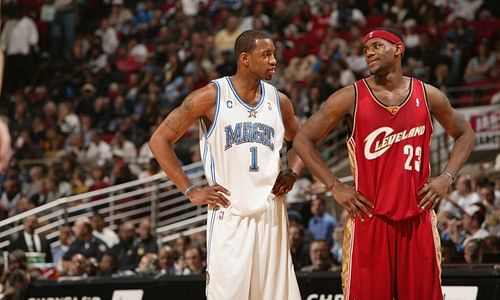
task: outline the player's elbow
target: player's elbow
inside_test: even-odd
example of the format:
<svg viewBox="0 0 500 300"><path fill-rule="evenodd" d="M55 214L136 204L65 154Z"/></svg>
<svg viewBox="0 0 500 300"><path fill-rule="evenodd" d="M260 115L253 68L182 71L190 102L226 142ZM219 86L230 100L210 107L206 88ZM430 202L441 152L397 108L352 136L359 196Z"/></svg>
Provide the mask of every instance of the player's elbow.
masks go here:
<svg viewBox="0 0 500 300"><path fill-rule="evenodd" d="M153 154L156 155L157 149L161 147L161 139L159 133L158 135L158 131L155 131L150 138L148 142L148 145Z"/></svg>
<svg viewBox="0 0 500 300"><path fill-rule="evenodd" d="M295 136L293 140L293 149L301 156L304 149L303 149L306 144L311 142L303 132L299 131Z"/></svg>

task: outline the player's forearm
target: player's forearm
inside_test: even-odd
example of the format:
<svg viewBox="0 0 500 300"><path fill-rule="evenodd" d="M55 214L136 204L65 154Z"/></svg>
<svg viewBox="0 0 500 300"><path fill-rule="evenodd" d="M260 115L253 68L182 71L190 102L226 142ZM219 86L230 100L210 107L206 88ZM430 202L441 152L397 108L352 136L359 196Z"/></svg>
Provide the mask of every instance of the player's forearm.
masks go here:
<svg viewBox="0 0 500 300"><path fill-rule="evenodd" d="M300 157L299 157L296 152L292 147L292 149L288 151L287 155L288 163L288 168L296 174L299 175L302 171L304 167L304 164Z"/></svg>
<svg viewBox="0 0 500 300"><path fill-rule="evenodd" d="M451 151L449 160L446 166L443 171L449 172L454 176L457 174L468 159L473 149L475 142L475 135L472 129L470 127L461 134L461 135L456 138L454 145Z"/></svg>
<svg viewBox="0 0 500 300"><path fill-rule="evenodd" d="M168 177L183 193L190 184L190 180L186 174L183 170L181 165L175 152L170 142L166 141L159 136L154 134L149 141L149 145L152 152L159 164L162 169Z"/></svg>
<svg viewBox="0 0 500 300"><path fill-rule="evenodd" d="M305 166L309 169L312 174L316 177L330 189L338 179L330 170L322 157L320 153L317 149L314 143L305 133L299 132L296 136L293 143L293 149L302 160Z"/></svg>

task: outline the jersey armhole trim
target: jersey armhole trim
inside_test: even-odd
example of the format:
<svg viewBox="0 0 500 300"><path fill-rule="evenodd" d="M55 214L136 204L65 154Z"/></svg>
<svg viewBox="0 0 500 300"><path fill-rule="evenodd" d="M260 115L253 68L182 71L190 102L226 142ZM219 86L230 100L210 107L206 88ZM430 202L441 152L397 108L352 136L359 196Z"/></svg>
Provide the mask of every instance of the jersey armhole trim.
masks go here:
<svg viewBox="0 0 500 300"><path fill-rule="evenodd" d="M358 90L357 83L355 82L353 83L354 93L354 101L352 119L352 127L350 135L347 138L347 140L352 140L354 143L354 134L356 127L356 117L358 101Z"/></svg>
<svg viewBox="0 0 500 300"><path fill-rule="evenodd" d="M283 126L285 129L285 126L281 109L281 105L279 92L276 87L273 87L275 91L276 96L277 106L278 113L280 117Z"/></svg>
<svg viewBox="0 0 500 300"><path fill-rule="evenodd" d="M212 123L208 129L207 133L206 134L206 138L208 139L214 130L214 129L216 126L217 121L220 109L220 104L221 90L220 86L218 82L214 80L215 81L211 81L211 83L215 84L216 90L216 109Z"/></svg>
<svg viewBox="0 0 500 300"><path fill-rule="evenodd" d="M424 97L424 101L426 106L429 119L429 120L431 127L431 133L434 132L434 128L433 119L431 112L429 103L428 102L427 90L426 90L424 82L420 81L420 83L422 86L423 93Z"/></svg>

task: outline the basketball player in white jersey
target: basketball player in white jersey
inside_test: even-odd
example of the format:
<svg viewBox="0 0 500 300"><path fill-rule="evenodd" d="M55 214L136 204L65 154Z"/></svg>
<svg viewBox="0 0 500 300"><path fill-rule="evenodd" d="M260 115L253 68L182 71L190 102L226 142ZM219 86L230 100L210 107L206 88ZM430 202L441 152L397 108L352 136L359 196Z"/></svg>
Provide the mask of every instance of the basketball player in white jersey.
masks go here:
<svg viewBox="0 0 500 300"><path fill-rule="evenodd" d="M283 195L290 190L303 165L293 150L288 152L288 170L280 173L280 150L284 141L292 141L299 127L291 101L274 87L262 80L270 80L276 69L275 48L273 41L266 35L258 31L250 30L242 33L235 41L235 53L237 60L237 70L235 76L218 79L188 95L181 105L169 114L152 136L149 144L162 169L191 202L199 205L208 204L207 249L207 298L211 300L286 300L301 299L287 241L287 213ZM209 185L202 187L193 185L182 169L172 146L196 120L200 125L200 147L206 175Z"/></svg>

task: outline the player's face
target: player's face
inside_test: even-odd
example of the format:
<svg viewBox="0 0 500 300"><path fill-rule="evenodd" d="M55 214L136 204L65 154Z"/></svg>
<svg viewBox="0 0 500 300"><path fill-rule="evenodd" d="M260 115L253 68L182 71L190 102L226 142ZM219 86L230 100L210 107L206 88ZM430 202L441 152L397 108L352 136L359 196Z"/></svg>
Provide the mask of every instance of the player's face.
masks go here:
<svg viewBox="0 0 500 300"><path fill-rule="evenodd" d="M270 80L276 71L277 62L275 57L275 53L276 49L272 40L270 39L257 39L256 42L256 46L253 50L248 57L249 61L248 62L251 72L261 79Z"/></svg>
<svg viewBox="0 0 500 300"><path fill-rule="evenodd" d="M369 70L372 75L383 75L389 72L392 66L394 65L396 56L395 55L395 46L392 44L382 39L378 38L373 38L368 41L365 45L364 51L365 53L365 59L368 66Z"/></svg>

